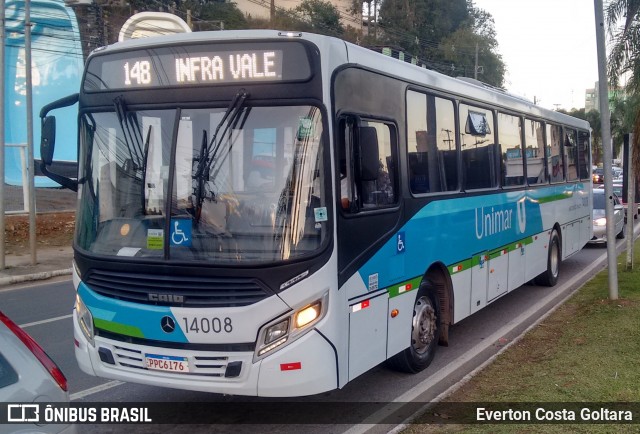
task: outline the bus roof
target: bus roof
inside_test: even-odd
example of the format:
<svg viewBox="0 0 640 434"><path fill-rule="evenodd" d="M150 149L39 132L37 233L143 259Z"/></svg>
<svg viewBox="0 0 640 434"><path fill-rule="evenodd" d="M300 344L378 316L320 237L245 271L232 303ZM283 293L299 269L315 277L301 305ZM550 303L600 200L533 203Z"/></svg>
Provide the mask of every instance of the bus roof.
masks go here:
<svg viewBox="0 0 640 434"><path fill-rule="evenodd" d="M590 130L588 122L571 116L541 107L521 97L515 96L497 88L464 78L454 78L371 50L333 37L303 32L291 32L260 29L262 30L232 30L183 33L127 40L94 50L93 54L105 54L112 51L139 49L161 45L170 45L178 43L198 43L210 41L234 40L277 39L289 38L297 40L307 40L319 46L325 45L330 41L334 47L344 46L349 63L376 70L395 77L469 100L487 104L509 110L520 112L583 129Z"/></svg>

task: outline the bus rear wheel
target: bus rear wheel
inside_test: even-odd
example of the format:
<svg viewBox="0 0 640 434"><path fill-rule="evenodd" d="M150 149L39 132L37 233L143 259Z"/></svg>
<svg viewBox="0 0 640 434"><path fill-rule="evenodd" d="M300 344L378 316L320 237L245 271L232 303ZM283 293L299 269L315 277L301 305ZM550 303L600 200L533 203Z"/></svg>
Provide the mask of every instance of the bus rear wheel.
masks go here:
<svg viewBox="0 0 640 434"><path fill-rule="evenodd" d="M559 268L561 260L560 245L560 240L557 230L552 230L549 244L547 266L547 270L535 278L535 283L538 285L552 287L557 283L559 272Z"/></svg>
<svg viewBox="0 0 640 434"><path fill-rule="evenodd" d="M411 373L416 373L421 371L430 365L434 357L440 336L441 330L441 321L439 300L435 291L423 284L418 292L414 305L413 314L410 346L388 360L388 365L392 368L399 371Z"/></svg>

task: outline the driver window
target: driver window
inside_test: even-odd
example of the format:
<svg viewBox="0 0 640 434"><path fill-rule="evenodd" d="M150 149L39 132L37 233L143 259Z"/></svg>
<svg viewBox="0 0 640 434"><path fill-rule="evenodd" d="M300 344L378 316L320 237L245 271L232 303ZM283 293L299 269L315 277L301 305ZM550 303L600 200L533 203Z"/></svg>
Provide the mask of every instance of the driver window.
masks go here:
<svg viewBox="0 0 640 434"><path fill-rule="evenodd" d="M361 181L360 184L362 203L363 209L381 208L395 205L397 201L395 175L396 159L391 140L391 131L389 125L378 122L371 122L363 121L362 126L375 128L377 133L379 154L379 169L377 179L369 181Z"/></svg>
<svg viewBox="0 0 640 434"><path fill-rule="evenodd" d="M338 182L337 187L340 206L344 211L353 213L363 210L371 210L394 206L398 203L397 156L395 130L392 125L381 122L369 120L360 120L359 127L370 127L375 129L378 143L378 170L376 179L360 179L358 172L358 157L357 128L355 118L341 120L340 127L342 132L340 139L338 160Z"/></svg>

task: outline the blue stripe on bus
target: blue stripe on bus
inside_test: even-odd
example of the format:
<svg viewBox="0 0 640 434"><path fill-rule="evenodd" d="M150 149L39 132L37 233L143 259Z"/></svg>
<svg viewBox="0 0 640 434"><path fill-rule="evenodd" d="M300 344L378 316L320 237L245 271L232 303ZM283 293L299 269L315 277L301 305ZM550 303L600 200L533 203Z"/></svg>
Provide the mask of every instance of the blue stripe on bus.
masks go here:
<svg viewBox="0 0 640 434"><path fill-rule="evenodd" d="M93 316L95 322L107 331L146 339L182 343L189 342L178 325L178 322L172 313L169 307L146 305L117 300L99 295L86 286L83 282L79 282L78 293ZM177 325L172 333L165 333L160 327L161 319L166 316L171 317Z"/></svg>
<svg viewBox="0 0 640 434"><path fill-rule="evenodd" d="M477 253L488 251L540 233L549 228L544 228L541 212L541 203L572 197L575 192L587 188L588 184L561 184L556 186L526 191L522 190L444 200L436 200L428 204L409 220L359 271L360 275L364 282L368 282L371 275L378 274L378 288L389 287L396 283L424 274L427 266L437 261L450 265L470 258ZM518 203L523 203L524 207L518 210Z"/></svg>

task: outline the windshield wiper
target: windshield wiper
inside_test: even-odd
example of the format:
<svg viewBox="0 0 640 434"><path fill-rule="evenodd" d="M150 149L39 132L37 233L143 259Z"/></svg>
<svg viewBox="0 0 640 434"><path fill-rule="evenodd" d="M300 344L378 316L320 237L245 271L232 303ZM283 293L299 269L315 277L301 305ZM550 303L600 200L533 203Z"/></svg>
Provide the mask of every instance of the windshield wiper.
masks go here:
<svg viewBox="0 0 640 434"><path fill-rule="evenodd" d="M207 137L207 131L203 130L201 145L199 154L200 155L193 160L198 162L196 173L191 177L197 181L197 185L195 189L195 199L196 203L195 218L196 223L199 222L200 217L205 194L204 190L205 188L205 179L208 179L209 175L208 164L206 154L207 156L207 146L208 142Z"/></svg>
<svg viewBox="0 0 640 434"><path fill-rule="evenodd" d="M152 125L149 125L147 132L145 141L144 146L142 166L142 188L141 201L142 201L141 205L143 213L146 214L145 207L145 200L146 202L145 193L145 187L146 179L147 163L149 151L150 138L152 129Z"/></svg>
<svg viewBox="0 0 640 434"><path fill-rule="evenodd" d="M218 174L222 168L225 161L231 155L231 151L234 144L236 140L230 140L228 148L224 155L219 158L215 159L212 158L210 162L211 167L210 171L212 174L212 179L217 179ZM233 116L228 122L228 125L233 129L237 129L242 130L251 110L250 107L243 111L245 112L240 111L236 112ZM221 138L219 143L221 143L223 139L224 135ZM226 135L226 129L225 132Z"/></svg>
<svg viewBox="0 0 640 434"><path fill-rule="evenodd" d="M222 119L216 128L216 130L207 148L207 161L209 168L214 162L221 145L224 137L231 126L232 126L243 109L245 100L250 96L244 89L240 89L227 109ZM222 125L226 125L219 140L217 140L218 134Z"/></svg>
<svg viewBox="0 0 640 434"><path fill-rule="evenodd" d="M242 109L245 101L249 96L245 89L240 89L226 110L221 120L216 127L215 131L210 141L207 140L207 131L203 130L202 140L199 157L193 159L197 162L196 172L191 177L197 181L197 186L195 190L196 208L195 218L198 223L200 216L203 202L206 196L205 189L205 182L209 181L210 177L211 168L223 139L217 140L218 136L223 125L226 125L222 133L223 138L230 126L234 123ZM213 200L215 200L215 192L211 192Z"/></svg>
<svg viewBox="0 0 640 434"><path fill-rule="evenodd" d="M139 168L141 163L140 146L140 141L139 137L140 133L139 129L139 125L135 122L136 131L133 132L130 124L130 119L123 96L118 96L113 100L115 109L120 126L123 132L124 140L135 168Z"/></svg>

